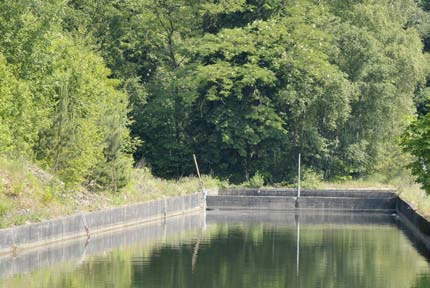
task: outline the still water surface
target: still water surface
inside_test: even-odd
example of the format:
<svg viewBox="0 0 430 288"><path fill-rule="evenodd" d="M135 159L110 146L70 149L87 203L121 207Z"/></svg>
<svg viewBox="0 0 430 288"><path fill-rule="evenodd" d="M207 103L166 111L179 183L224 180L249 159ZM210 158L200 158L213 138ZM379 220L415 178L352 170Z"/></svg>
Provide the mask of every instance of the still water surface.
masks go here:
<svg viewBox="0 0 430 288"><path fill-rule="evenodd" d="M425 256L428 252L419 249L416 242L391 215L379 214L305 214L297 215L284 213L235 211L209 211L204 219L200 214L193 219L171 224L168 229L159 225L152 239L140 230L133 232L133 241L112 250L89 253L86 247L79 258L55 263L49 263L30 272L22 273L0 277L0 287L30 288L35 287L161 287L165 288L214 287L265 287L269 288L286 287L378 287L391 288L414 287L419 288L430 287L430 265ZM92 245L99 246L103 243L113 243L113 239L100 242L95 238ZM188 221L194 221L195 225L188 225Z"/></svg>

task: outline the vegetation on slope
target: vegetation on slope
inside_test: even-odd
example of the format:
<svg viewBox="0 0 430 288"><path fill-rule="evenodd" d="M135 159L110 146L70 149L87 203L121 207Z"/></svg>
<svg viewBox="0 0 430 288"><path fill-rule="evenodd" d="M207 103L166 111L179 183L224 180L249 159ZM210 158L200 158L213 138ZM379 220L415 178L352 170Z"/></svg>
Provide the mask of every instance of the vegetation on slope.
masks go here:
<svg viewBox="0 0 430 288"><path fill-rule="evenodd" d="M70 189L57 177L29 162L24 160L11 160L0 157L0 228L44 220L85 211L92 211L109 208L120 205L133 204L144 201L160 199L167 197L183 195L196 192L200 189L198 177L185 177L178 180L164 180L153 176L148 169L134 169L128 184L121 193L113 193L109 191L90 191L84 187L77 187ZM206 188L215 192L220 182L207 176L203 178Z"/></svg>
<svg viewBox="0 0 430 288"><path fill-rule="evenodd" d="M250 185L295 183L297 156L300 152L309 177L324 181L356 180L378 175L393 179L393 167L410 163L413 173L426 190L430 191L428 116L429 94L430 7L428 1L400 0L345 1L341 0L190 0L89 0L49 1L19 0L0 2L0 117L1 193L0 211L9 211L16 205L17 215L30 208L19 198L23 193L36 200L34 210L47 206L70 211L61 204L81 193L90 198L113 192L108 198L115 202L131 197L136 177L143 170L133 170L133 163L143 163L154 175L175 181L194 174L193 154L197 154L202 172L236 184L246 182ZM165 181L145 178L141 181Z"/></svg>

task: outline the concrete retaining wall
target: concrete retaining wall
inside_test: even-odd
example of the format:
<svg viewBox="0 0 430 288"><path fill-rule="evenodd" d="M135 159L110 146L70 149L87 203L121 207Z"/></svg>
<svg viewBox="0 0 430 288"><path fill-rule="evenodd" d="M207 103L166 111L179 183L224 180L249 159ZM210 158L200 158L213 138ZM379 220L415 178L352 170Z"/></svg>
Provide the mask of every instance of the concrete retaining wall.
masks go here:
<svg viewBox="0 0 430 288"><path fill-rule="evenodd" d="M163 200L152 201L89 213L85 213L78 215L74 215L54 220L47 221L0 230L0 254L15 253L23 249L27 249L45 245L55 242L69 240L87 235L86 225L90 234L98 233L140 223L163 219L167 217L185 213L185 212L200 209L199 194L193 194L185 196L174 197Z"/></svg>
<svg viewBox="0 0 430 288"><path fill-rule="evenodd" d="M293 197L265 196L267 197L249 196L207 196L207 207L210 209L217 208L242 209L246 208L253 209L259 209L282 210L295 210L295 198Z"/></svg>
<svg viewBox="0 0 430 288"><path fill-rule="evenodd" d="M300 191L302 197L340 197L363 198L380 198L395 197L397 196L394 191L390 190L353 190L315 189L304 189ZM233 189L221 189L218 193L219 195L228 196L278 196L293 197L297 196L297 189L273 188L263 188L259 189L253 188L235 188Z"/></svg>
<svg viewBox="0 0 430 288"><path fill-rule="evenodd" d="M394 212L396 208L396 197L380 198L365 198L343 197L299 197L297 207L299 209L324 210L342 211L346 211L387 212Z"/></svg>
<svg viewBox="0 0 430 288"><path fill-rule="evenodd" d="M300 197L297 201L295 197L269 196L262 197L258 196L207 196L207 207L211 209L219 208L236 209L259 209L282 210L322 210L345 211L369 211L394 212L396 208L396 197L376 198L337 197Z"/></svg>
<svg viewBox="0 0 430 288"><path fill-rule="evenodd" d="M134 226L119 230L111 231L105 233L92 236L88 243L86 238L82 238L55 245L49 245L36 249L30 250L15 256L11 255L6 255L0 258L0 278L9 276L20 273L24 273L66 261L78 264L87 256L95 255L123 247L145 245L148 247L148 243L154 243L154 245L160 245L156 243L177 243L182 235L192 233L199 235L204 219L199 210L194 213L189 213L180 216L167 218L166 221L154 221L141 225Z"/></svg>
<svg viewBox="0 0 430 288"><path fill-rule="evenodd" d="M412 233L415 238L419 239L422 244L426 247L427 251L430 251L430 223L423 217L414 210L410 205L400 198L398 198L397 205L397 209L400 219L408 230Z"/></svg>

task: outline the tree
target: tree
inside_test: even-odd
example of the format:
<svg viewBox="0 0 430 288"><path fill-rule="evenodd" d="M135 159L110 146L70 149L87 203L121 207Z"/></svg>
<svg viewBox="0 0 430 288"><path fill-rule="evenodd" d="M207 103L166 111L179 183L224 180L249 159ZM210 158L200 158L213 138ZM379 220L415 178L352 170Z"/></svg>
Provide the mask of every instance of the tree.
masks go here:
<svg viewBox="0 0 430 288"><path fill-rule="evenodd" d="M422 188L429 194L430 194L430 146L430 115L426 114L413 121L402 136L401 143L405 151L406 152L411 154L416 157L416 160L409 164L409 168L411 168L413 175L417 176L417 181L422 184Z"/></svg>
<svg viewBox="0 0 430 288"><path fill-rule="evenodd" d="M79 46L79 41L64 36L53 41L50 49L53 56L51 69L53 73L46 79L44 84L50 93L51 113L50 117L53 121L50 127L42 131L38 147L38 158L56 171L69 184L76 184L94 181L104 187L116 189L126 183L118 178L126 177L118 175L118 167L113 168L120 162L125 174L130 163L124 163L123 158L130 141L127 128L127 96L115 89L119 84L118 80L108 79L110 72L104 65L102 58ZM102 171L106 164L113 167L111 173L104 171L101 176L93 171Z"/></svg>
<svg viewBox="0 0 430 288"><path fill-rule="evenodd" d="M0 153L4 154L25 156L31 154L31 148L37 138L37 131L34 124L33 117L31 109L32 105L32 94L26 82L21 81L14 76L11 68L6 61L4 57L0 53Z"/></svg>
<svg viewBox="0 0 430 288"><path fill-rule="evenodd" d="M217 34L208 33L202 39L197 41L193 52L199 64L185 82L193 83L192 78L196 79L197 98L193 103L193 113L188 130L194 142L194 149L202 155L204 167L235 182L243 181L259 171L272 181L281 181L289 179L299 150L307 153L308 160L322 158L327 142L331 141L338 124L344 122L349 109L350 88L343 74L329 62L328 51L333 48L330 37L317 26L312 17L304 18L300 16L305 11L311 15L321 15L322 11L307 1L304 5L291 5L268 20L256 20L243 27L221 29ZM288 16L280 16L288 11Z"/></svg>
<svg viewBox="0 0 430 288"><path fill-rule="evenodd" d="M63 32L63 14L67 7L63 1L33 1L21 0L9 3L1 2L0 7L0 30L3 36L0 40L0 52L5 56L0 58L0 70L4 78L0 84L4 104L1 115L2 121L1 130L4 135L4 151L13 151L35 159L57 174L70 186L78 184L95 182L100 186L116 190L125 184L127 168L131 165L129 156L130 140L128 128L127 109L128 102L127 95L118 90L119 81L111 78L111 73L106 67L103 59L89 48L79 35ZM103 172L101 167L104 167L111 172Z"/></svg>

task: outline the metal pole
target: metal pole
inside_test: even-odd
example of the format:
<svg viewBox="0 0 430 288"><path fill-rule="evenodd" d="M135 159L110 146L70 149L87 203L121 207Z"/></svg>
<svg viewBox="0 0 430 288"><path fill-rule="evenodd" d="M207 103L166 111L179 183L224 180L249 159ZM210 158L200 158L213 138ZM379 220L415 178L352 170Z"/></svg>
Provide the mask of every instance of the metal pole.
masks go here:
<svg viewBox="0 0 430 288"><path fill-rule="evenodd" d="M299 152L298 159L298 190L297 197L300 198L300 186L301 170L301 155Z"/></svg>

